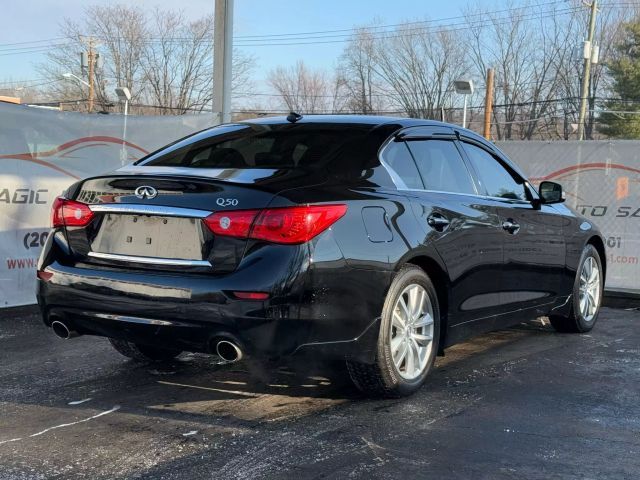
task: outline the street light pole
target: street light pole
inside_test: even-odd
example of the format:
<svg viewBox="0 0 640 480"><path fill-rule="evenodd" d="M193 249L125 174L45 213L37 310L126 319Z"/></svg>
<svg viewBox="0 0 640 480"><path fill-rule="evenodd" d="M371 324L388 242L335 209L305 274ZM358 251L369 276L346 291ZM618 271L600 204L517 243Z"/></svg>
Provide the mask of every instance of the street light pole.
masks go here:
<svg viewBox="0 0 640 480"><path fill-rule="evenodd" d="M122 140L123 140L122 146L121 165L125 165L127 159L126 150L126 143L127 127L128 109L128 105L129 101L127 98L125 101L124 111L123 132Z"/></svg>
<svg viewBox="0 0 640 480"><path fill-rule="evenodd" d="M589 26L588 39L585 45L583 75L581 89L581 93L577 135L579 140L583 140L584 138L586 112L588 92L590 83L590 77L592 61L592 52L594 39L597 10L597 0L592 0L590 7L591 8Z"/></svg>
<svg viewBox="0 0 640 480"><path fill-rule="evenodd" d="M466 129L467 123L467 108L468 96L472 95L474 91L474 87L472 79L458 79L453 82L456 93L464 96L463 105L463 112L462 127Z"/></svg>
<svg viewBox="0 0 640 480"><path fill-rule="evenodd" d="M467 128L466 127L467 121L466 123L467 115L467 103L468 95L466 94L464 95L463 106L463 119L462 124L463 128Z"/></svg>
<svg viewBox="0 0 640 480"><path fill-rule="evenodd" d="M125 165L127 159L126 148L127 119L128 115L128 104L131 98L131 93L127 87L116 87L115 91L119 99L124 102L124 111L123 130L122 139L121 160L121 164Z"/></svg>
<svg viewBox="0 0 640 480"><path fill-rule="evenodd" d="M88 83L81 78L73 74L73 73L68 72L63 74L62 73L62 77L69 80L74 79L80 83L88 87L89 87L89 83ZM60 105L60 110L62 110L62 102L58 105Z"/></svg>
<svg viewBox="0 0 640 480"><path fill-rule="evenodd" d="M63 74L62 73L62 77L66 79L74 79L79 82L83 84L88 87L89 87L89 83L86 82L86 81L79 77L73 74L73 73L68 72Z"/></svg>
<svg viewBox="0 0 640 480"><path fill-rule="evenodd" d="M231 120L231 92L233 37L233 0L215 0L214 37L214 60L213 83L213 100L212 105L216 123L229 123Z"/></svg>

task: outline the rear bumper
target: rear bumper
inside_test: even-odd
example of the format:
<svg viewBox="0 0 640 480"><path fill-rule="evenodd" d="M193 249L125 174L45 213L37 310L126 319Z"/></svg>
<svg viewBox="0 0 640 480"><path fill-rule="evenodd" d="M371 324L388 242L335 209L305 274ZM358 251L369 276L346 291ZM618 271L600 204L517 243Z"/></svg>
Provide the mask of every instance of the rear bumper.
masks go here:
<svg viewBox="0 0 640 480"><path fill-rule="evenodd" d="M38 280L37 296L45 324L50 325L55 318L64 319L79 333L122 339L137 343L169 347L198 352L211 352L216 340L222 337L231 337L252 357L280 357L308 352L319 355L347 357L367 362L374 358L380 310L368 304L354 310L354 298L371 293L366 283L344 280L366 275L371 280L371 273L353 271L345 273L343 266L339 275L334 272L332 277L339 279L340 286L327 284L326 273L314 273L302 257L296 270L248 269L221 276L181 275L92 268L87 265L69 267L54 261L43 269L53 275L48 281ZM271 298L265 301L239 300L233 297L232 291L271 291ZM300 272L292 276L291 271Z"/></svg>

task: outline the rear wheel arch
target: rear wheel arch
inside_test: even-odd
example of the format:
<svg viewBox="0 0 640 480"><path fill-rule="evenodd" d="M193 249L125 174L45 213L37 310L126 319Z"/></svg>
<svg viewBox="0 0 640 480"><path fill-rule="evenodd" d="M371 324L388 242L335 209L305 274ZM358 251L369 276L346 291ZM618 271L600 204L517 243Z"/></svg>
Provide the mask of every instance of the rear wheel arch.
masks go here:
<svg viewBox="0 0 640 480"><path fill-rule="evenodd" d="M448 306L450 282L447 273L437 261L428 256L416 256L406 260L402 263L398 264L396 270L407 264L416 266L422 269L430 278L436 291L440 308L441 323L440 330L439 354L441 354L443 349L446 344L446 337L448 325Z"/></svg>

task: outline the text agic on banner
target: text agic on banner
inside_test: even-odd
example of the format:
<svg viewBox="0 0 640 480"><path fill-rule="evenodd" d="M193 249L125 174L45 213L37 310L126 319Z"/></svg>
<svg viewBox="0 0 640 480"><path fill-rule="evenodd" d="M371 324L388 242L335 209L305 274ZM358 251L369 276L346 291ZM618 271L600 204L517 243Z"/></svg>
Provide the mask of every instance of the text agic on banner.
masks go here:
<svg viewBox="0 0 640 480"><path fill-rule="evenodd" d="M51 202L71 184L79 179L113 170L179 138L208 127L212 124L212 115L157 116L127 117L127 142L123 144L123 116L60 112L4 103L0 102L0 308L35 303L35 271L37 259L49 231Z"/></svg>

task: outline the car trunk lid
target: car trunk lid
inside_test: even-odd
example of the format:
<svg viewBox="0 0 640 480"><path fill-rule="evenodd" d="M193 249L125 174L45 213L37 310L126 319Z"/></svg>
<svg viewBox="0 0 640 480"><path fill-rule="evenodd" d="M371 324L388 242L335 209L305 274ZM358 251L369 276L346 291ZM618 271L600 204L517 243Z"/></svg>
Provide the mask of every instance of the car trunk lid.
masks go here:
<svg viewBox="0 0 640 480"><path fill-rule="evenodd" d="M247 240L214 235L203 222L204 218L214 212L243 209L261 209L267 207L281 186L277 186L272 182L268 187L260 187L245 176L243 183L227 179L180 176L166 176L154 174L136 175L128 173L90 179L80 184L70 196L73 200L89 205L94 217L86 227L67 227L67 238L77 260L82 262L113 267L135 267L145 269L186 269L222 273L235 270L242 257ZM233 173L228 171L227 178L233 177Z"/></svg>

